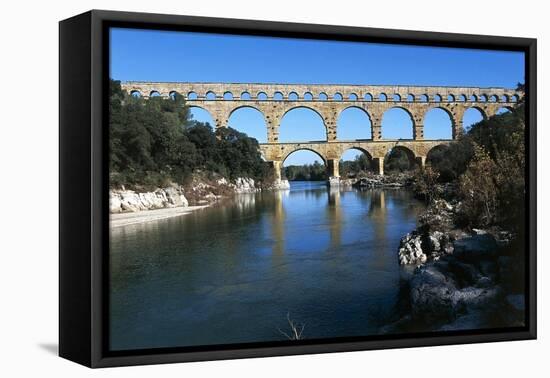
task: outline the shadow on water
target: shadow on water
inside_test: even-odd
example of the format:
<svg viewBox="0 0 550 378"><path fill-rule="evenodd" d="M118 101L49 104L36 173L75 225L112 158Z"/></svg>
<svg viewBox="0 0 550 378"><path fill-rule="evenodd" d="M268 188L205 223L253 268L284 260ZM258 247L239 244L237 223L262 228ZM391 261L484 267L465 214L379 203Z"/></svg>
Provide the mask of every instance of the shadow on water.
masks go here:
<svg viewBox="0 0 550 378"><path fill-rule="evenodd" d="M111 348L116 349L147 348L280 340L285 339L278 330L287 327L287 312L297 322L305 325L304 338L319 338L375 334L390 316L398 299L400 270L396 252L400 237L415 226L417 213L422 207L408 192L401 190L329 190L324 183L292 182L290 190L239 195L232 200L180 217L116 229L111 235L110 266L111 288Z"/></svg>

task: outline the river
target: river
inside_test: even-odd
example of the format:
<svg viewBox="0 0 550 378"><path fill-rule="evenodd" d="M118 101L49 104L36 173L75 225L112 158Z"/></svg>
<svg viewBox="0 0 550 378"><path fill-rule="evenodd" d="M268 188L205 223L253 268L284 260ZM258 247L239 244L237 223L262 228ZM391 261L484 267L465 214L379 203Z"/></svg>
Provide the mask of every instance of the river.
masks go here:
<svg viewBox="0 0 550 378"><path fill-rule="evenodd" d="M296 323L304 326L303 337L309 339L373 335L394 316L399 292L401 268L398 263L397 250L400 238L415 227L418 213L424 208L407 190L329 190L324 182L291 182L291 190L242 195L214 206L174 218L112 229L110 240L110 350L121 350L285 340L284 332L289 333L287 315Z"/></svg>

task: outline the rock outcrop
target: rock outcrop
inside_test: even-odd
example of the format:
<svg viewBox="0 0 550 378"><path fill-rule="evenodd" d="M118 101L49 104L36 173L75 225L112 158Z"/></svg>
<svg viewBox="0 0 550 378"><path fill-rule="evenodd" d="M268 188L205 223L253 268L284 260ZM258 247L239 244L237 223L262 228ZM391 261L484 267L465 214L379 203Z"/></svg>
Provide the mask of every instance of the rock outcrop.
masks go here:
<svg viewBox="0 0 550 378"><path fill-rule="evenodd" d="M130 190L110 190L110 213L131 212L135 212L145 210L149 210L172 207L184 207L188 206L188 202L183 192L183 187L175 186L164 188L149 192L138 193Z"/></svg>
<svg viewBox="0 0 550 378"><path fill-rule="evenodd" d="M271 190L289 190L290 188L289 180L283 179L273 182L272 185L268 188Z"/></svg>

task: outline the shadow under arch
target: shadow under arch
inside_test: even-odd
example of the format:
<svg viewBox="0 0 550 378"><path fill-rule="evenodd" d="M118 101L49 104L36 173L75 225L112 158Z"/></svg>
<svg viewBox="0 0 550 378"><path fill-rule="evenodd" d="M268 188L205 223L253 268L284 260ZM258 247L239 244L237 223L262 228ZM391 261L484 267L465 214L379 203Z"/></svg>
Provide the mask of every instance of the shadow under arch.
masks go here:
<svg viewBox="0 0 550 378"><path fill-rule="evenodd" d="M439 180L443 182L451 181L458 178L457 173L456 167L454 162L450 160L449 155L452 151L450 146L446 144L441 144L433 147L429 150L426 156L426 167L431 167L439 173Z"/></svg>
<svg viewBox="0 0 550 378"><path fill-rule="evenodd" d="M390 107L384 111L381 118L381 122L382 138L385 139L399 139L412 140L414 135L415 122L413 115L409 109L403 106L396 105ZM409 134L404 137L391 138L387 138L388 132L388 127L387 123L389 122L387 118L388 116L392 117L396 117L396 115L402 112L408 116L409 125L408 130ZM396 109L398 113L396 113Z"/></svg>
<svg viewBox="0 0 550 378"><path fill-rule="evenodd" d="M258 108L252 105L247 104L245 105L240 105L232 109L231 110L228 116L228 126L241 132L245 133L250 137L255 138L260 143L267 143L268 137L268 129L265 114ZM235 123L232 119L234 120L238 113L243 113L242 110L246 111L251 109L253 116L247 115L245 113L245 119L240 122ZM251 119L257 116L261 117L263 124L261 125L257 125L257 120Z"/></svg>
<svg viewBox="0 0 550 378"><path fill-rule="evenodd" d="M453 131L456 125L456 121L453 116L449 109L443 106L436 106L438 105L428 108L423 117L422 122L424 129L424 139L432 140L442 139L449 140L453 139ZM437 133L438 130L432 128L437 126L433 126L427 123L426 121L430 115L437 114L437 113L444 114L448 117L449 127L445 127L445 133L449 133L443 137L431 137L432 134Z"/></svg>
<svg viewBox="0 0 550 378"><path fill-rule="evenodd" d="M404 146L400 145L396 145L389 150L386 154L384 158L384 172L390 173L391 172L402 172L406 171L415 170L417 167L416 155L412 150Z"/></svg>
<svg viewBox="0 0 550 378"><path fill-rule="evenodd" d="M363 107L356 105L350 105L343 108L338 114L336 123L338 139L341 140L365 140L372 139L372 118L368 111ZM341 137L346 134L342 132L343 128L349 128L343 124L342 118L346 113L349 114L356 111L366 117L366 123L368 127L364 132L365 136L361 135L361 137L357 138L351 138Z"/></svg>
<svg viewBox="0 0 550 378"><path fill-rule="evenodd" d="M328 141L328 128L321 113L318 110L311 106L301 104L292 106L285 110L283 114L280 119L279 130L279 142L288 142L315 141ZM313 126L316 127L317 123L323 127L324 137L320 139L318 138L314 138L296 137L298 138L290 137L286 137L285 132L288 127L285 124L285 117L288 123L289 115L293 113L296 114L302 110L307 111L307 117L313 116L315 120ZM296 134L296 132L303 131L307 128L299 128L295 130L292 130L291 134ZM308 131L315 131L311 127ZM290 122L297 122L294 120Z"/></svg>

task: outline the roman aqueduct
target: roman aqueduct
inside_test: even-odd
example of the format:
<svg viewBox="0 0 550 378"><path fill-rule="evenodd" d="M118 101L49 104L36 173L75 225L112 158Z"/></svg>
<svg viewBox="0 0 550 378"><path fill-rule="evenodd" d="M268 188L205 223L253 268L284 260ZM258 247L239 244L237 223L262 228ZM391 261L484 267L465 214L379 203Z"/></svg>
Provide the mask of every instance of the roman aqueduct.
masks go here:
<svg viewBox="0 0 550 378"><path fill-rule="evenodd" d="M463 115L470 107L479 110L484 118L494 115L500 108L513 109L523 95L514 89L498 88L410 86L336 85L314 84L213 83L171 82L122 82L122 89L133 95L146 97L157 96L170 97L177 93L185 96L188 106L202 108L211 114L216 128L227 127L229 118L236 110L245 107L254 108L262 113L267 127L267 143L261 143L260 148L265 160L271 161L280 179L280 170L285 159L296 150L309 150L318 154L327 166L329 177L339 178L338 163L344 152L350 149L360 150L372 158L379 174L383 174L383 158L394 148L402 149L422 167L429 152L435 147L451 143L463 130ZM326 131L326 141L279 143L279 129L281 120L286 113L297 108L309 108L322 118ZM358 140L339 140L337 133L337 121L340 114L348 108L359 108L367 114L371 122L371 138ZM382 139L382 115L391 108L401 108L410 116L413 127L413 138L392 140ZM424 140L424 117L433 108L443 109L449 115L452 125L452 139Z"/></svg>

